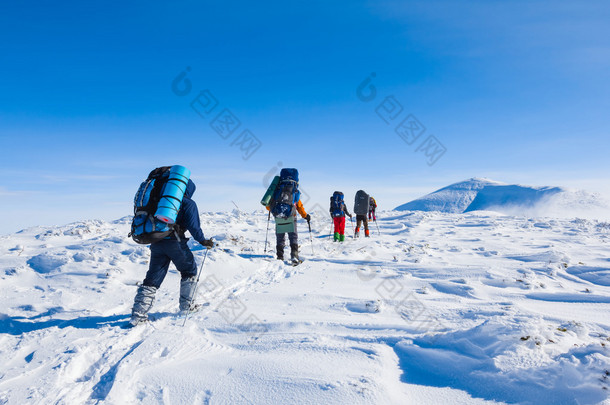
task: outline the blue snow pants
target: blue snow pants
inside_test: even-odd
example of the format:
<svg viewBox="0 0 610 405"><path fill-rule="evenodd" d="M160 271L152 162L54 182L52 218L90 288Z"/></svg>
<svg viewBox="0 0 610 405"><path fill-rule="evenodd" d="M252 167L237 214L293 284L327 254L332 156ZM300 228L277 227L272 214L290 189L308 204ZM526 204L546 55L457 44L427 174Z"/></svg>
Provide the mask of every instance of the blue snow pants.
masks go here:
<svg viewBox="0 0 610 405"><path fill-rule="evenodd" d="M151 257L149 267L142 285L159 288L165 277L171 261L175 266L181 274L181 278L184 279L197 275L197 269L194 257L187 244L187 240L178 241L174 239L164 239L150 245Z"/></svg>

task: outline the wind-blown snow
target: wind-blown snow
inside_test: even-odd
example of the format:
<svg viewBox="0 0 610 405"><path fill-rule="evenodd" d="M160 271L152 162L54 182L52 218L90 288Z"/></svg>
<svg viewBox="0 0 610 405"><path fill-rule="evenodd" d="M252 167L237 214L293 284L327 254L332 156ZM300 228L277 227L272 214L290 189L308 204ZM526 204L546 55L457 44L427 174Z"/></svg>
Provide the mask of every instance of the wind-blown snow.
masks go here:
<svg viewBox="0 0 610 405"><path fill-rule="evenodd" d="M327 237L329 224L318 218L314 225L314 254L304 225L300 229L302 265L293 268L273 259L273 250L263 254L267 213L234 213L207 213L200 216L206 236L215 236L221 246L208 252L196 300L211 304L185 321L177 316L179 275L172 269L157 295L150 323L131 330L124 329L138 284L147 269L149 250L128 240L129 217L115 222L89 221L53 228L33 228L0 238L0 403L17 404L133 403L194 404L408 404L608 404L610 381L610 224L593 220L531 219L486 213L381 212L372 238L333 243ZM204 251L197 245L193 248L200 264Z"/></svg>
<svg viewBox="0 0 610 405"><path fill-rule="evenodd" d="M608 204L598 195L579 190L570 190L558 187L536 187L506 184L486 179L474 178L469 180L450 185L425 196L399 206L395 210L434 211L453 213L462 213L474 211L495 211L510 215L564 217L578 217L599 218L601 212L605 217L609 214Z"/></svg>

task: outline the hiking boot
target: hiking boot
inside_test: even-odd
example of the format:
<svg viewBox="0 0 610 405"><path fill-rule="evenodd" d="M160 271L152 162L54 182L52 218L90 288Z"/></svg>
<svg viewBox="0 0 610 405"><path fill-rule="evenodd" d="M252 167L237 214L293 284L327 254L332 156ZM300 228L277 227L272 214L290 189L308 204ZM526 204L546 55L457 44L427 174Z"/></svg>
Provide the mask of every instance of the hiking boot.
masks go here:
<svg viewBox="0 0 610 405"><path fill-rule="evenodd" d="M144 321L148 320L148 313L152 306L155 298L156 288L152 286L139 285L134 301L130 323L130 325L134 326Z"/></svg>
<svg viewBox="0 0 610 405"><path fill-rule="evenodd" d="M192 277L181 279L180 283L180 287L179 306L180 311L184 311L188 310L191 306L192 302L195 298L193 295L195 291L196 285L196 277L192 275Z"/></svg>
<svg viewBox="0 0 610 405"><path fill-rule="evenodd" d="M299 261L298 248L298 244L292 244L290 245L291 249L291 259L294 263L295 259L297 261Z"/></svg>
<svg viewBox="0 0 610 405"><path fill-rule="evenodd" d="M209 305L209 303L205 303L207 304L191 304L189 308L187 309L180 309L179 314L182 315L190 314L195 313L199 311L204 307Z"/></svg>
<svg viewBox="0 0 610 405"><path fill-rule="evenodd" d="M133 328L134 327L140 324L148 322L148 317L140 317L132 315L128 323L128 326Z"/></svg>
<svg viewBox="0 0 610 405"><path fill-rule="evenodd" d="M277 258L279 260L284 260L284 246L278 245L276 246Z"/></svg>

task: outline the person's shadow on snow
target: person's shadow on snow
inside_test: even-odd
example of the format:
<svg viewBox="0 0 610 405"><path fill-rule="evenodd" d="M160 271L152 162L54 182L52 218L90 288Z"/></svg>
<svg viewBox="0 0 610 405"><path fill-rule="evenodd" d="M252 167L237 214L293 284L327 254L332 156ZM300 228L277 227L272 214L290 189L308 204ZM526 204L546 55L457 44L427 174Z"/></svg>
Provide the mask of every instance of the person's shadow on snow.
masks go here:
<svg viewBox="0 0 610 405"><path fill-rule="evenodd" d="M87 316L70 319L50 319L42 321L36 320L53 314L44 313L32 317L16 316L12 317L5 314L0 314L0 334L21 335L21 334L53 327L57 327L61 329L71 327L78 329L99 329L105 327L116 327L125 328L130 315L125 314L106 316ZM151 314L151 318L155 320L176 314L166 312Z"/></svg>

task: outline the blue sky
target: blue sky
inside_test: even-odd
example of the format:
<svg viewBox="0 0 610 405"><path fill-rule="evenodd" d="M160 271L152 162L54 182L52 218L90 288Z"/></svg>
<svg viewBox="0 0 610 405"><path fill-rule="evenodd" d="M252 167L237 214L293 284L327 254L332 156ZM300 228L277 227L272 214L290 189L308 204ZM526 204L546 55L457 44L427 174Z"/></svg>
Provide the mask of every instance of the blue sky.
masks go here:
<svg viewBox="0 0 610 405"><path fill-rule="evenodd" d="M310 197L309 205L325 205L335 188L351 197L361 187L376 196L381 208L392 208L450 183L477 176L524 184L577 187L603 193L608 189L610 106L610 9L605 2L523 1L410 1L264 2L104 2L21 2L0 4L0 164L0 208L5 215L0 234L38 224L51 225L87 218L113 219L130 214L134 192L149 170L159 165L182 164L191 169L198 188L195 198L202 211L232 210L232 200L247 212L258 209L265 176L279 166L299 168L302 186ZM410 114L427 130L411 144L404 142L394 130ZM210 125L225 108L242 124L224 140ZM208 116L199 116L190 105L205 89L218 103ZM239 142L242 131L248 130L262 145L246 160ZM357 87L374 72L375 99L363 102L357 95ZM172 90L172 81L184 71L192 90L181 97ZM445 154L426 156L422 147L432 134L442 146Z"/></svg>

